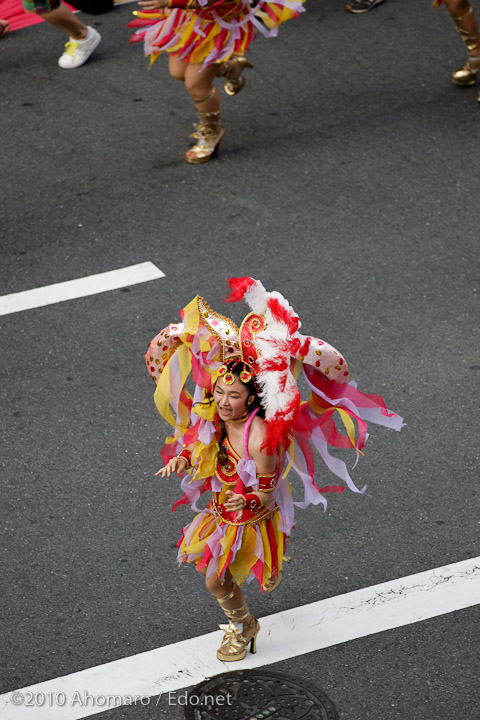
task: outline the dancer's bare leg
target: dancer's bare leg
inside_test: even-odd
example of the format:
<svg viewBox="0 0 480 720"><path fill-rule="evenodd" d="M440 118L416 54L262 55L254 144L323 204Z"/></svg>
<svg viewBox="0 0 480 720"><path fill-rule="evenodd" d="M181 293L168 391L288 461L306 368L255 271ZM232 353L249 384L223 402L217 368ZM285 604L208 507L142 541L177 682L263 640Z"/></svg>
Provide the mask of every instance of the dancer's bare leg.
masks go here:
<svg viewBox="0 0 480 720"><path fill-rule="evenodd" d="M220 111L220 97L213 84L213 82L218 73L218 66L214 64L203 69L201 64L194 64L188 63L185 72L185 84L187 91L194 102L198 111L202 113L216 113Z"/></svg>
<svg viewBox="0 0 480 720"><path fill-rule="evenodd" d="M50 12L37 13L41 18L53 26L64 31L71 37L76 40L82 40L88 35L88 28L71 11L67 6L61 3L59 7Z"/></svg>
<svg viewBox="0 0 480 720"><path fill-rule="evenodd" d="M213 83L218 71L216 64L202 69L202 64L184 63L185 68L179 68L178 62L171 62L170 69L171 74L178 79L184 79L186 89L195 104L199 118L199 122L196 126L196 131L193 136L197 139L197 143L185 153L185 160L192 164L206 163L218 150L219 145L224 133L220 118L220 96Z"/></svg>
<svg viewBox="0 0 480 720"><path fill-rule="evenodd" d="M171 77L179 81L184 82L185 80L185 73L188 63L178 59L171 55L170 54L168 59L169 63L169 70Z"/></svg>
<svg viewBox="0 0 480 720"><path fill-rule="evenodd" d="M248 615L238 624L242 624L242 635L246 640L250 640L255 633L257 625L255 619L249 611L243 591L233 581L231 574L227 571L225 575L225 580L223 584L219 582L216 576L212 576L206 580L206 586L209 591L220 603L222 609L230 611L239 611L239 615ZM219 650L220 653L228 655L228 647L222 646Z"/></svg>

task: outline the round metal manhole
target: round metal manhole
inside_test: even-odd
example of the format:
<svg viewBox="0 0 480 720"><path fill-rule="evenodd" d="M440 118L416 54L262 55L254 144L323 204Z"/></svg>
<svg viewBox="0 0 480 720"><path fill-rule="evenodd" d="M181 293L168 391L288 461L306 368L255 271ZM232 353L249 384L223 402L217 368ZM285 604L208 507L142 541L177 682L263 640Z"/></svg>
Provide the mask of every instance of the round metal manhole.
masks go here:
<svg viewBox="0 0 480 720"><path fill-rule="evenodd" d="M338 720L338 714L331 700L320 690L308 683L295 677L273 672L244 670L220 675L199 684L188 693L185 704L185 720Z"/></svg>

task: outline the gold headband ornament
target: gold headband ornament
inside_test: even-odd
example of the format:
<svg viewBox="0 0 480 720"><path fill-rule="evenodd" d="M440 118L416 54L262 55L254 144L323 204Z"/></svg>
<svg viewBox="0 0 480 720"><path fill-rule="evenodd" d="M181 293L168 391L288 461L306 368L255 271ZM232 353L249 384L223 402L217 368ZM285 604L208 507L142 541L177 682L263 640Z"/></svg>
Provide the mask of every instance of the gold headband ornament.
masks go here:
<svg viewBox="0 0 480 720"><path fill-rule="evenodd" d="M239 363L241 361L235 361L232 363L225 363L218 369L217 373L217 377L221 377L226 385L230 385L233 384L236 378L232 371ZM239 374L239 378L243 384L248 384L252 379L252 374L251 372L244 363L243 368Z"/></svg>

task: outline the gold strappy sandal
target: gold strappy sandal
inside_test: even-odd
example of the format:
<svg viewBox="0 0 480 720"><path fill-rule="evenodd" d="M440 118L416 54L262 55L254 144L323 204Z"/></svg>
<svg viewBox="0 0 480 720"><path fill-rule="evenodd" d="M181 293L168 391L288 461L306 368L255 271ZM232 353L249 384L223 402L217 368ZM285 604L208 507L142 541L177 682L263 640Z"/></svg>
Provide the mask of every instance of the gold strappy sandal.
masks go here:
<svg viewBox="0 0 480 720"><path fill-rule="evenodd" d="M475 84L477 79L479 68L480 70L480 57L469 55L468 59L464 66L453 72L451 76L454 83L461 86L470 86Z"/></svg>
<svg viewBox="0 0 480 720"><path fill-rule="evenodd" d="M199 164L207 162L213 157L218 154L221 141L223 138L224 132L223 127L220 121L220 111L210 112L205 112L198 110L199 123L193 125L196 131L189 136L197 140L197 143L185 153L185 161L191 164ZM212 87L211 91L204 97L193 101L197 106L208 102L216 92L216 88Z"/></svg>
<svg viewBox="0 0 480 720"><path fill-rule="evenodd" d="M188 150L185 155L186 162L193 164L199 164L207 162L219 152L220 144L224 134L223 126L220 121L220 112L203 113L199 111L199 123L194 125L196 131L189 136L196 139L197 143Z"/></svg>
<svg viewBox="0 0 480 720"><path fill-rule="evenodd" d="M229 610L222 608L230 623L220 625L220 629L224 632L224 637L221 645L216 655L219 660L226 662L238 661L244 659L246 655L248 645L250 645L250 653L256 653L256 639L260 629L260 624L256 618L250 613L246 604L236 609ZM247 639L241 633L235 623L242 623L243 627L243 632L255 625L255 631L252 637ZM234 596L236 590L234 590L223 598L217 599L220 605L229 600ZM248 618L251 618L248 623L243 622ZM227 651L222 653L222 648Z"/></svg>

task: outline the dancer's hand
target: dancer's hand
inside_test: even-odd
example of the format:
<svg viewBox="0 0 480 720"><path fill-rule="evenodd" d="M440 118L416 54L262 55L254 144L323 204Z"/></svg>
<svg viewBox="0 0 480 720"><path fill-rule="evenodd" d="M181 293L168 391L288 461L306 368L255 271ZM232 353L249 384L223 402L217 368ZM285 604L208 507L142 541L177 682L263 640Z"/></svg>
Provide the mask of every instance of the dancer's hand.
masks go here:
<svg viewBox="0 0 480 720"><path fill-rule="evenodd" d="M143 9L149 11L151 10L167 8L168 6L168 0L146 0L138 3Z"/></svg>
<svg viewBox="0 0 480 720"><path fill-rule="evenodd" d="M183 457L174 457L162 468L155 473L155 476L160 476L165 479L165 476L170 477L173 472L176 472L178 475L184 471L187 465L187 460Z"/></svg>
<svg viewBox="0 0 480 720"><path fill-rule="evenodd" d="M232 512L238 512L244 509L246 505L246 500L243 495L234 493L234 492L229 490L225 494L227 499L224 504L227 511Z"/></svg>
<svg viewBox="0 0 480 720"><path fill-rule="evenodd" d="M1 36L8 32L10 28L8 21L0 19L0 36Z"/></svg>

